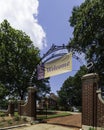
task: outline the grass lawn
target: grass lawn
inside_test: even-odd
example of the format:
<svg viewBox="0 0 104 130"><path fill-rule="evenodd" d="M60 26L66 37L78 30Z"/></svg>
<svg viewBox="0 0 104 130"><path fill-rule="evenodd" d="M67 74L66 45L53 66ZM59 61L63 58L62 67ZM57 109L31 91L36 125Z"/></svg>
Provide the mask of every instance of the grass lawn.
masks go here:
<svg viewBox="0 0 104 130"><path fill-rule="evenodd" d="M37 117L37 119L47 119L60 117L72 115L70 113L61 111L46 111L48 112L44 111L42 114L38 114Z"/></svg>

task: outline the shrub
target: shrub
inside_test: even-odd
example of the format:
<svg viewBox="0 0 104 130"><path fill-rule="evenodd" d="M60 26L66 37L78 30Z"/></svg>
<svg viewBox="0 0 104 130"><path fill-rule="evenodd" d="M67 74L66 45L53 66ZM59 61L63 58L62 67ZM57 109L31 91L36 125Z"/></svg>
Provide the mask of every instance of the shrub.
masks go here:
<svg viewBox="0 0 104 130"><path fill-rule="evenodd" d="M8 120L8 124L13 124L12 120Z"/></svg>
<svg viewBox="0 0 104 130"><path fill-rule="evenodd" d="M27 119L28 118L24 117L22 118L24 122L26 121L27 123Z"/></svg>
<svg viewBox="0 0 104 130"><path fill-rule="evenodd" d="M14 119L15 121L19 121L20 119L20 115L19 117L18 113L15 113L14 115Z"/></svg>
<svg viewBox="0 0 104 130"><path fill-rule="evenodd" d="M0 113L0 117L2 117L2 120L5 121L5 117L4 119L5 116L5 113L1 112Z"/></svg>
<svg viewBox="0 0 104 130"><path fill-rule="evenodd" d="M5 115L5 113L1 112L0 113L0 117L4 117Z"/></svg>
<svg viewBox="0 0 104 130"><path fill-rule="evenodd" d="M90 127L89 130L96 130L92 127Z"/></svg>

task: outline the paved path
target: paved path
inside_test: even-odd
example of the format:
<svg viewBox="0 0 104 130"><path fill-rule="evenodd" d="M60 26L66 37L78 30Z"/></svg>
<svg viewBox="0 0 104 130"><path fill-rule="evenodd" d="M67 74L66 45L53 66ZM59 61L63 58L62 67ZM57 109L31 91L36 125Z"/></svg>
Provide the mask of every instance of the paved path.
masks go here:
<svg viewBox="0 0 104 130"><path fill-rule="evenodd" d="M79 114L75 114L68 116L62 117L52 118L47 120L47 123L57 125L66 126L70 128L70 127L73 128L80 129L81 128L81 124L82 120L81 117L81 113L77 113Z"/></svg>
<svg viewBox="0 0 104 130"><path fill-rule="evenodd" d="M17 128L11 130L74 130L74 128L70 128L57 125L45 124L46 123L42 124L38 124L25 127Z"/></svg>

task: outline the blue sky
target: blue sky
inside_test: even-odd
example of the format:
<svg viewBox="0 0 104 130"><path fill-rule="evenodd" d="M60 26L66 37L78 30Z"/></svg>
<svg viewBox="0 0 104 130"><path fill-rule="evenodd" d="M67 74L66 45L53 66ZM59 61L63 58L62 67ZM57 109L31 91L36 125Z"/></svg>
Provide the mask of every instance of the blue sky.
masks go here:
<svg viewBox="0 0 104 130"><path fill-rule="evenodd" d="M43 28L46 34L46 37L47 47L44 48L41 52L41 54L46 53L46 52L50 47L52 44L59 45L66 44L68 43L70 38L72 37L72 34L73 30L71 26L70 28L69 18L71 15L72 10L74 6L77 6L81 4L85 0L39 0L39 10L38 19L39 23ZM59 90L63 83L69 76L73 76L77 71L75 70L78 70L80 65L81 65L77 60L73 59L73 65L72 70L74 71L66 73L51 77L50 80L50 84L52 92L56 93L57 90Z"/></svg>
<svg viewBox="0 0 104 130"><path fill-rule="evenodd" d="M11 25L11 26L15 28L23 31L28 35L29 35L31 39L33 42L34 46L38 47L41 51L41 56L48 51L48 50L52 44L58 45L67 44L72 36L73 29L70 27L69 18L71 15L72 10L74 6L77 6L81 4L85 0L7 0L0 0L0 23L3 22L4 19L7 19ZM73 71L65 74L57 75L59 76L54 76L50 78L50 84L52 92L56 93L57 90L59 90L65 80L70 76L74 75L76 72L74 70L78 70L80 65L81 65L79 62L74 59L73 58Z"/></svg>

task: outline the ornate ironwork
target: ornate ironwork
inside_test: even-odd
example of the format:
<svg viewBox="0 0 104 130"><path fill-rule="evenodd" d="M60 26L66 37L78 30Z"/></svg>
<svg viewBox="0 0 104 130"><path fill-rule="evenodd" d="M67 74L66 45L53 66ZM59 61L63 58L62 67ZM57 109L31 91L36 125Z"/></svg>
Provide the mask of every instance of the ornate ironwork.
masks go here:
<svg viewBox="0 0 104 130"><path fill-rule="evenodd" d="M45 63L50 60L56 57L62 56L68 53L60 53L58 54L53 54L42 63Z"/></svg>
<svg viewBox="0 0 104 130"><path fill-rule="evenodd" d="M71 50L71 46L68 45L68 46L65 45L64 44L62 46L56 46L56 45L52 44L51 48L45 54L43 54L43 57L40 59L39 63L37 65L39 65L42 62L42 63L45 63L50 60L57 57L62 56L68 53L63 53L63 52L58 54L53 54L55 52L60 50L67 49L67 48L70 48L70 51L67 50L68 52L72 52L72 57L74 58L77 60L82 64L84 65L84 63L82 61L80 57L77 56L72 52L72 50ZM93 63L91 62L86 65L87 69L91 69L93 67ZM30 84L32 84L32 80L35 73L36 73L37 70L36 69L33 71L33 73L30 79ZM49 55L52 54L50 57L48 57ZM47 59L44 58L48 57ZM44 59L45 59L45 60ZM43 61L44 60L44 61Z"/></svg>
<svg viewBox="0 0 104 130"><path fill-rule="evenodd" d="M42 60L49 55L56 51L64 49L68 49L66 48L68 47L63 44L62 46L57 46L53 44L52 44L51 48L44 54L43 55Z"/></svg>

